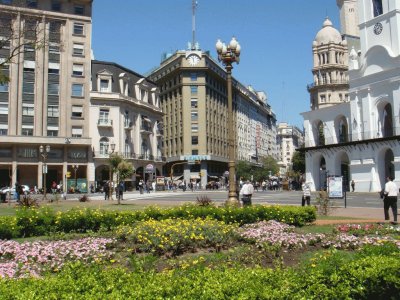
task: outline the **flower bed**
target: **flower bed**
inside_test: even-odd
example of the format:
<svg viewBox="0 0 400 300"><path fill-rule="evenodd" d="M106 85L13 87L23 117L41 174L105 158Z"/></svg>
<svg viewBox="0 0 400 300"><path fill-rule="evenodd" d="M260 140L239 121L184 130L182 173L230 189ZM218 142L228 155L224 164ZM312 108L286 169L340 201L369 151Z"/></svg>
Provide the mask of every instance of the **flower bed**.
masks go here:
<svg viewBox="0 0 400 300"><path fill-rule="evenodd" d="M18 278L27 277L37 277L46 272L56 272L60 270L67 261L80 261L85 263L98 262L108 259L113 255L113 252L107 248L116 241L103 238L85 238L79 240L46 242L44 241L19 243L14 241L10 241L0 240L0 277Z"/></svg>
<svg viewBox="0 0 400 300"><path fill-rule="evenodd" d="M323 247L328 248L330 247L338 249L357 249L365 245L379 245L388 242L393 243L400 248L400 241L388 236L380 237L357 236L343 233L330 235L320 234L298 234L293 231L296 227L274 221L269 221L267 222L260 222L253 224L246 225L239 229L239 233L243 238L254 242L261 248L265 247L265 245L269 245L281 247L289 249L300 247L307 245L314 245L318 243Z"/></svg>
<svg viewBox="0 0 400 300"><path fill-rule="evenodd" d="M299 226L313 222L316 218L316 212L314 208L310 207L268 206L256 205L244 208L230 207L201 206L191 205L184 205L184 206L165 209L161 209L157 207L150 207L143 211L123 212L76 208L66 212L55 212L48 208L30 209L23 208L18 210L15 217L0 217L0 239L46 235L55 232L87 232L91 231L96 232L101 230L108 231L121 225L132 225L139 221L150 220L148 219L160 220L176 218L183 219L188 219L208 218L222 221L227 224L231 224L236 223L240 225L253 223L264 220L274 220L293 225Z"/></svg>
<svg viewBox="0 0 400 300"><path fill-rule="evenodd" d="M133 243L136 251L150 252L158 254L170 253L176 255L189 250L193 251L197 248L205 248L210 247L214 248L218 251L223 247L228 246L233 239L237 225L228 225L223 222L209 219L197 219L193 220L173 219L160 220L162 221L152 220L144 221L130 227L126 226L117 227L116 234L117 238L128 241Z"/></svg>

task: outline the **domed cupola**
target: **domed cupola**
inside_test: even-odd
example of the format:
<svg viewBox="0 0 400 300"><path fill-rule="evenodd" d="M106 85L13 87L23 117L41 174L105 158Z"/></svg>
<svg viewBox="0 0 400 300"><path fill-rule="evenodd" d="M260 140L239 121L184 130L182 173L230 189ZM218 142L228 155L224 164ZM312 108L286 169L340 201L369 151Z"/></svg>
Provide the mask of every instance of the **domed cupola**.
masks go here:
<svg viewBox="0 0 400 300"><path fill-rule="evenodd" d="M333 43L341 43L342 39L341 35L338 30L334 28L332 23L329 19L328 16L323 23L323 27L317 34L315 38L315 43L316 41L317 45Z"/></svg>
<svg viewBox="0 0 400 300"><path fill-rule="evenodd" d="M338 30L334 28L328 17L323 21L323 26L316 35L312 44L313 54L313 83L307 86L310 93L311 108L312 110L334 105L347 101L348 81L347 73L348 67L348 57L347 42L343 40L341 35Z"/></svg>

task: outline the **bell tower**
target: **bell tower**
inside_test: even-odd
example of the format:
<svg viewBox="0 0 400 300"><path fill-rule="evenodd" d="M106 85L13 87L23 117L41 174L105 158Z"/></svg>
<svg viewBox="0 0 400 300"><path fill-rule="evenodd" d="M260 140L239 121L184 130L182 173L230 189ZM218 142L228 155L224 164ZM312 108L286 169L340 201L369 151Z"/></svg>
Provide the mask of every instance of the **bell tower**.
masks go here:
<svg viewBox="0 0 400 300"><path fill-rule="evenodd" d="M359 37L358 16L358 11L357 0L337 0L337 5L340 11L341 35L346 39L347 36L354 37Z"/></svg>

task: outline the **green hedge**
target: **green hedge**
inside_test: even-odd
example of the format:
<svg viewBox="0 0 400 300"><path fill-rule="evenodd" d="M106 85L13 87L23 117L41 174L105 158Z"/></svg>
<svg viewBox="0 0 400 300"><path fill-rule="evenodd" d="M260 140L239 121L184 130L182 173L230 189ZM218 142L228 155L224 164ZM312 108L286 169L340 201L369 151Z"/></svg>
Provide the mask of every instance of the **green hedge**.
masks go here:
<svg viewBox="0 0 400 300"><path fill-rule="evenodd" d="M29 209L24 208L18 209L15 217L0 217L0 239L7 239L21 237L47 235L53 232L86 232L91 231L96 232L100 230L108 231L120 225L131 225L139 221L151 219L160 220L174 218L190 219L203 218L212 218L229 224L236 223L240 225L257 222L263 220L274 220L297 226L301 226L316 220L316 213L315 208L309 207L273 206L268 206L256 205L244 208L186 205L178 207L163 209L152 206L143 211L112 211L89 209L73 209L66 212L55 212L49 208Z"/></svg>
<svg viewBox="0 0 400 300"><path fill-rule="evenodd" d="M267 269L259 267L254 269L221 267L214 269L201 267L159 273L151 272L130 272L122 268L98 266L94 265L89 267L77 263L69 266L55 276L48 276L42 279L33 278L16 280L0 279L0 299L158 299L397 299L400 294L400 261L398 256L392 256L375 256L358 258L351 261L341 260L336 257L329 258L324 262L331 265L328 271L326 267L306 267L299 269Z"/></svg>

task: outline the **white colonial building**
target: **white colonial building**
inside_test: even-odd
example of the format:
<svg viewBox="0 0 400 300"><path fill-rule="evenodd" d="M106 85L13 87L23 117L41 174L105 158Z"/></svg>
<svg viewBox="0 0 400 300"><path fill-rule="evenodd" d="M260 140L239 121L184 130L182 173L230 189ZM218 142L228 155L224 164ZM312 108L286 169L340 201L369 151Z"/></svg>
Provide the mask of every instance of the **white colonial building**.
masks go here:
<svg viewBox="0 0 400 300"><path fill-rule="evenodd" d="M395 0L358 0L357 13L353 12L352 16L359 16L360 50L351 48L349 59L349 103L346 96L342 103L303 113L306 136L306 180L312 184L314 190L324 187L326 175L340 175L344 177L344 183L348 184L351 179L355 181L356 191L377 192L383 187L387 176L394 176L399 184L400 174L400 129L399 124L400 84L400 2ZM355 2L353 1L338 1L339 7L343 8L343 2Z"/></svg>

